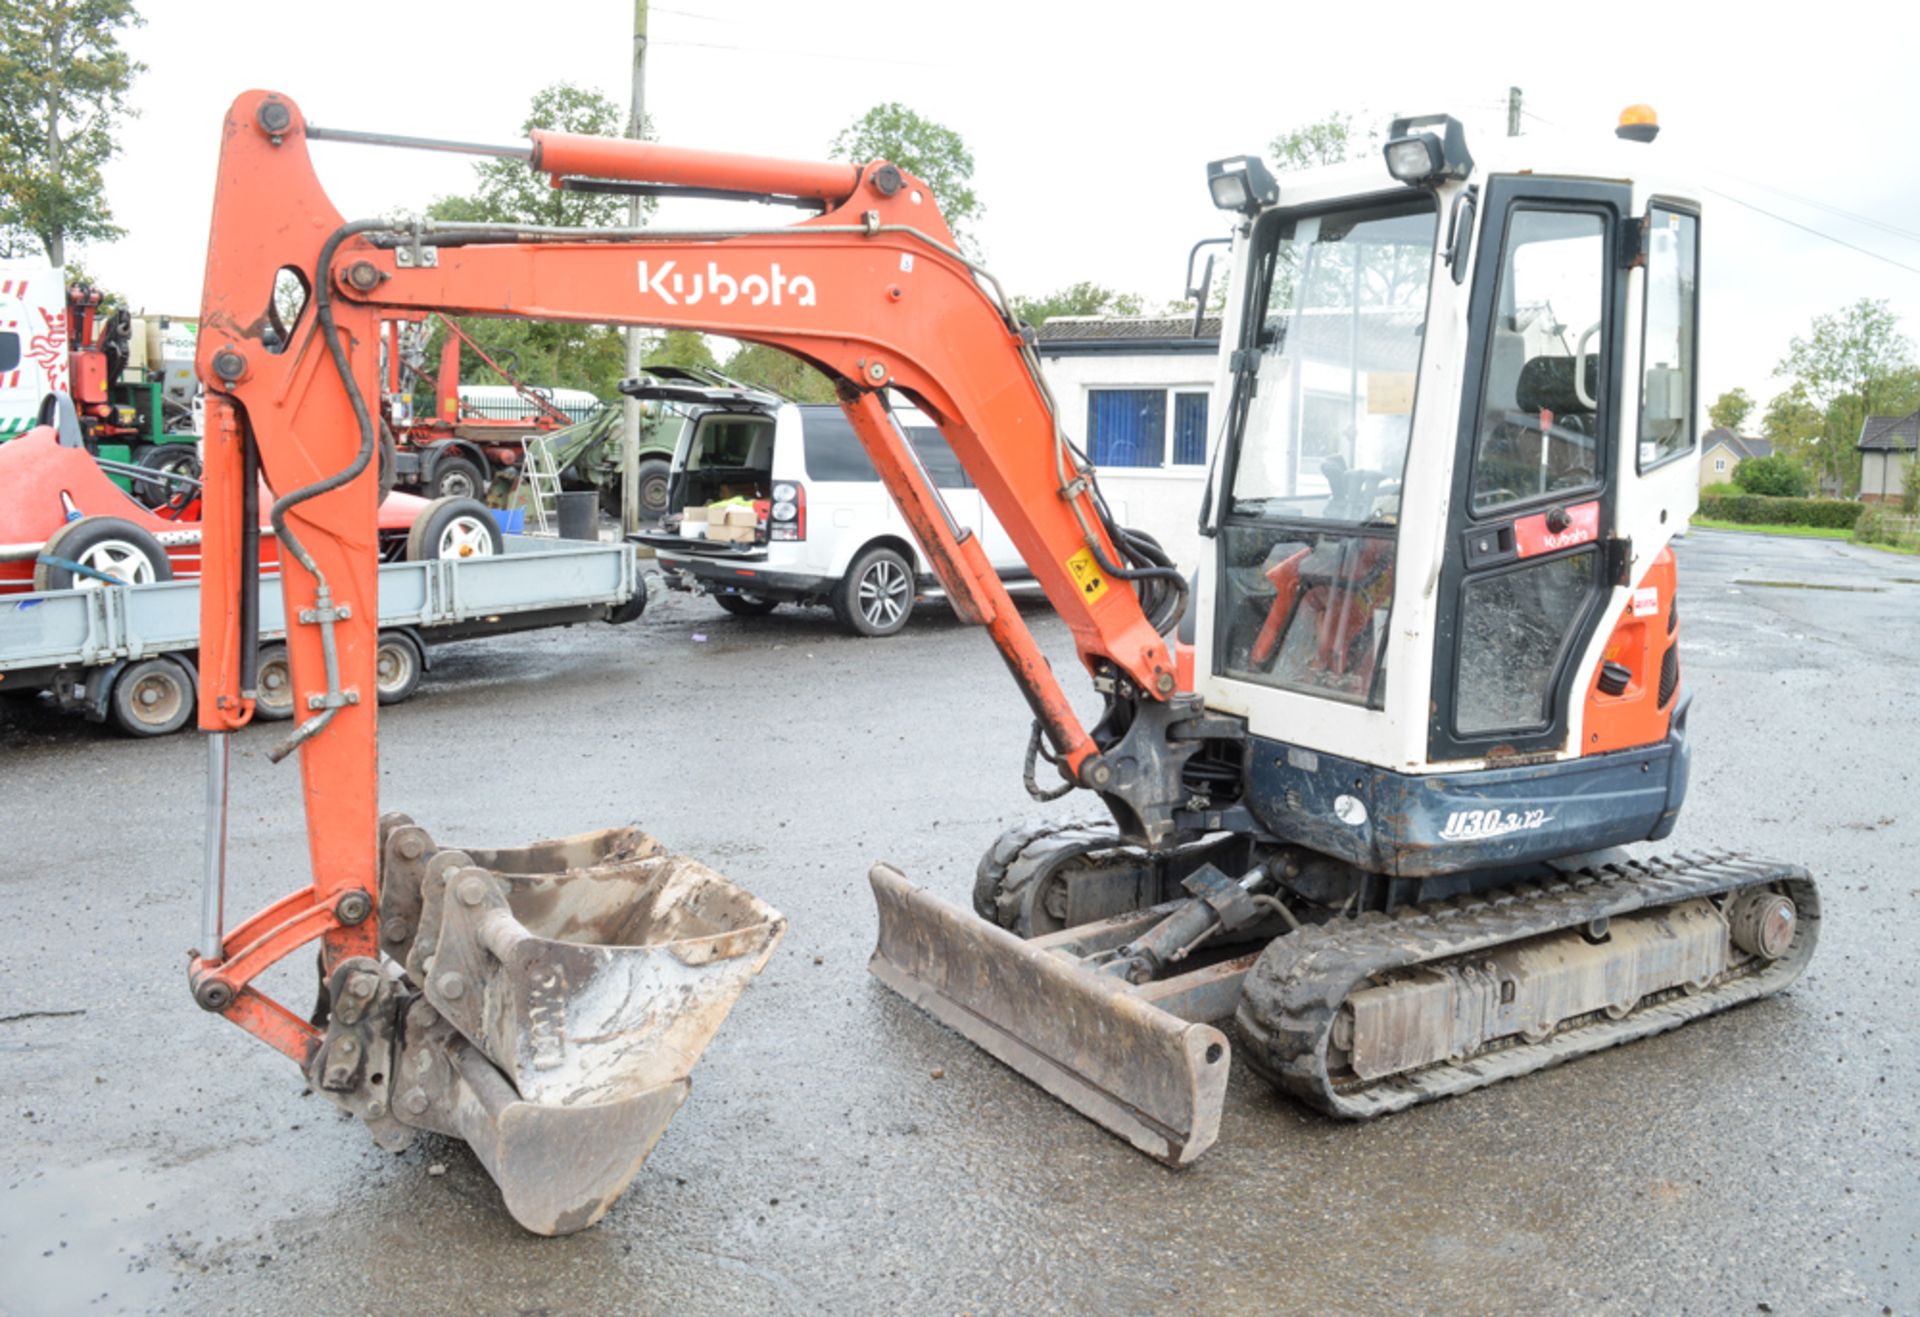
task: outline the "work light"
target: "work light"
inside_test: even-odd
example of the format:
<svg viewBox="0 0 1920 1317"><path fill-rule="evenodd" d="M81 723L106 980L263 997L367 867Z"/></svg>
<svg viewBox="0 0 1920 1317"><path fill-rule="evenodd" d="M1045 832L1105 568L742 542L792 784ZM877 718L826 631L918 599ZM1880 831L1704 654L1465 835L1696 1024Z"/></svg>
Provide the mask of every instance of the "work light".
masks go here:
<svg viewBox="0 0 1920 1317"><path fill-rule="evenodd" d="M1388 171L1397 181L1416 186L1429 185L1443 179L1464 179L1472 172L1473 162L1465 146L1463 130L1459 122L1446 115L1432 115L1393 121L1384 151ZM1439 132L1410 130L1438 128Z"/></svg>
<svg viewBox="0 0 1920 1317"><path fill-rule="evenodd" d="M1272 205L1279 199L1277 183L1262 161L1253 156L1241 156L1210 162L1207 167L1209 189L1214 203L1219 209L1253 215L1263 206Z"/></svg>

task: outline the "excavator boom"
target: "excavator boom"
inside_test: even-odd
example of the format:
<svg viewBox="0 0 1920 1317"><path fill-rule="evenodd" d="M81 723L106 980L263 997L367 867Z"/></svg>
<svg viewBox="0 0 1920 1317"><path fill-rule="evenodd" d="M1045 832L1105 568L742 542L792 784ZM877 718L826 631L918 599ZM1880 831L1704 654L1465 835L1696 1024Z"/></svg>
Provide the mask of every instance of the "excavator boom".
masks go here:
<svg viewBox="0 0 1920 1317"><path fill-rule="evenodd" d="M1111 523L1083 464L1059 430L1033 355L990 280L961 254L928 188L888 163L807 165L544 132L519 153L563 187L575 180L807 202L820 213L783 227L704 232L350 221L336 211L314 174L307 143L316 137L423 146L414 140L314 129L285 97L253 91L235 101L226 122L211 229L197 362L208 389L200 721L211 747L206 930L189 974L198 999L298 1061L319 1086L390 1141L406 1126L458 1131L479 1149L514 1206L555 1163L520 1146L587 1131L577 1112L549 1119L513 1060L523 1038L486 1036L479 1024L532 994L527 1028L592 996L579 969L542 989L553 967L615 959L633 983L663 942L687 957L687 915L659 902L660 873L636 883L626 852L555 870L551 844L533 880L454 848L435 849L409 822L385 845L377 807L375 521L381 323L436 312L697 329L775 346L805 359L834 379L846 414L961 615L993 636L1066 780L1098 790L1145 843L1168 836L1178 775L1168 755L1117 755L1084 727L975 537L957 528L889 412L888 391L902 392L941 428L1070 629L1084 664L1108 689L1165 713L1135 720L1145 733L1198 709L1177 691L1174 658L1161 633L1186 586L1163 558ZM300 724L276 756L299 753L313 882L229 932L223 922L226 735L253 715L258 530L246 509L258 472L278 497L271 511L285 555L288 644ZM524 963L501 959L501 947L537 944L545 888L612 890L624 883L652 915L590 930L593 955L560 944ZM726 917L697 926L746 972L711 978L712 1026L779 938L780 918L737 890L704 903ZM318 938L327 1008L310 1024L254 985L265 967ZM515 1214L535 1229L579 1228L611 1202L606 1167ZM655 1138L674 1105L652 1095L685 1080L641 1058L623 1060L648 1078L608 1089L650 1115L607 1119ZM466 1074L464 1089L398 1091L388 1072L416 1062L425 1073ZM580 1095L548 1091L546 1101L574 1108ZM484 977L487 1012L473 1014L477 980ZM492 922L438 912L488 912Z"/></svg>

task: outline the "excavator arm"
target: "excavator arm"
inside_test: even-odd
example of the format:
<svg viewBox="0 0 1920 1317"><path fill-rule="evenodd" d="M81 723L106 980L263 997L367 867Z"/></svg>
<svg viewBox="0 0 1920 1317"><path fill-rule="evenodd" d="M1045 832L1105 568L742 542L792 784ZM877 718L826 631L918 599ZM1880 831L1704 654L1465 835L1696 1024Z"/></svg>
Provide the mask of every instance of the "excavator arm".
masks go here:
<svg viewBox="0 0 1920 1317"><path fill-rule="evenodd" d="M849 420L961 616L987 628L1029 704L1066 782L1099 792L1125 834L1151 847L1174 839L1182 769L1203 719L1198 697L1181 692L1167 641L1187 587L1151 541L1113 526L1085 464L1061 432L1035 357L990 278L960 252L928 188L890 164L815 164L681 150L628 141L539 133L527 148L461 148L522 157L557 185L779 199L819 211L787 226L710 231L575 229L345 219L320 186L307 150L310 139L451 146L316 128L283 96L255 90L237 99L224 124L196 364L207 387L200 724L211 736L204 938L189 971L197 1000L273 1044L387 1138L395 1121L468 1136L515 1202L514 1130L545 1127L494 1102L516 1044L445 1030L460 1019L473 974L439 974L481 930L462 923L461 902L511 907L524 874L430 842L410 821L379 817L375 694L377 441L382 322L433 312L692 329L770 345L802 357L833 380ZM229 932L224 922L226 739L253 715L260 534L279 537L297 727L273 758L298 750L313 882ZM1092 732L1083 725L974 535L956 527L888 410L888 390L907 395L941 430L1072 633L1080 658L1107 696L1107 714ZM263 969L318 938L322 946L323 1009L311 1024L254 986ZM394 1070L488 1072L447 1095L374 1091L387 1074L353 1058L387 1050ZM536 1229L576 1229L612 1202L598 1180L571 1205L515 1211ZM417 989L429 1011L391 1036L370 1036L368 993L382 1004ZM614 1119L656 1135L672 1108L655 1076L625 1096L642 1113ZM779 916L741 915L763 934L755 954L770 954ZM255 499L273 497L264 533Z"/></svg>

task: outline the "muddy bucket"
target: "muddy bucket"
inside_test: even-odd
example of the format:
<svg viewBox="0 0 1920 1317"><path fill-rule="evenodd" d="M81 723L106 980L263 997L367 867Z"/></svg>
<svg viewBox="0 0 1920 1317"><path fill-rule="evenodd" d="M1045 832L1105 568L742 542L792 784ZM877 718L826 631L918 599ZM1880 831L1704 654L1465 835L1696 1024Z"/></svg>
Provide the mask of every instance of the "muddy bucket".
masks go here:
<svg viewBox="0 0 1920 1317"><path fill-rule="evenodd" d="M437 847L423 830L396 816L383 827L382 948L406 966L406 980L421 993L406 1012L392 1087L394 1117L402 1123L464 1138L493 1175L515 1220L539 1234L566 1234L597 1221L637 1172L690 1088L690 1071L750 979L762 968L785 929L781 915L699 862L671 854L637 829L615 829L508 850Z"/></svg>

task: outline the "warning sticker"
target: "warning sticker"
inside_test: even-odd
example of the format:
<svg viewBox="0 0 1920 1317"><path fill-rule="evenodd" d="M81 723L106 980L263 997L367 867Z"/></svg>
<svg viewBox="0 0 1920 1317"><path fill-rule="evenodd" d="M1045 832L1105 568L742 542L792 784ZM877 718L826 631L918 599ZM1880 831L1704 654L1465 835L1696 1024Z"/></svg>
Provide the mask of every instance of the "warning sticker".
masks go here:
<svg viewBox="0 0 1920 1317"><path fill-rule="evenodd" d="M1076 583L1085 601L1089 604L1097 602L1108 589L1108 583L1090 548L1084 548L1066 560L1066 568Z"/></svg>
<svg viewBox="0 0 1920 1317"><path fill-rule="evenodd" d="M1631 608L1633 615L1637 617L1653 616L1659 612L1659 593L1656 587L1643 587L1635 590L1632 595Z"/></svg>

